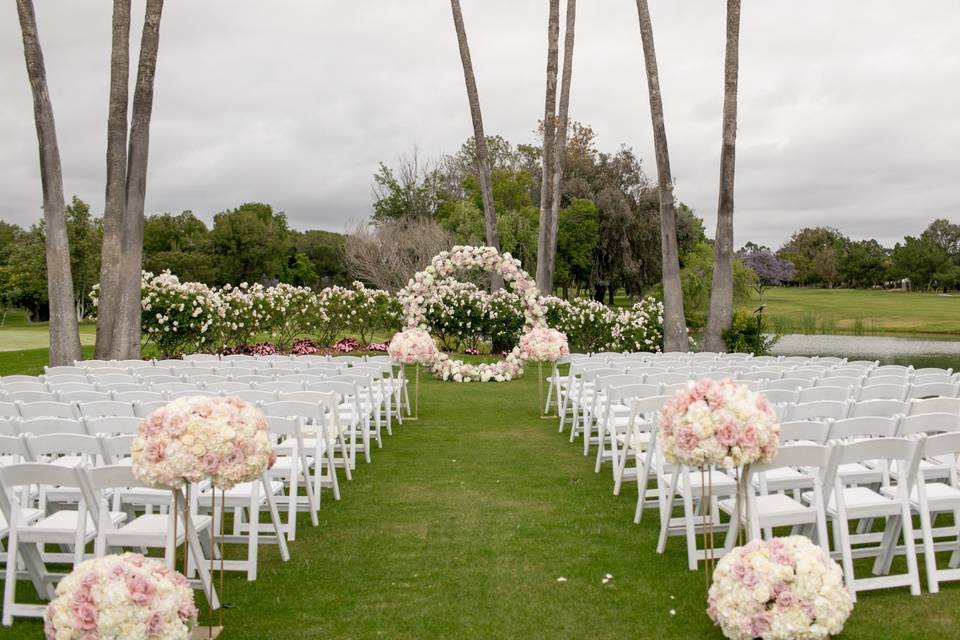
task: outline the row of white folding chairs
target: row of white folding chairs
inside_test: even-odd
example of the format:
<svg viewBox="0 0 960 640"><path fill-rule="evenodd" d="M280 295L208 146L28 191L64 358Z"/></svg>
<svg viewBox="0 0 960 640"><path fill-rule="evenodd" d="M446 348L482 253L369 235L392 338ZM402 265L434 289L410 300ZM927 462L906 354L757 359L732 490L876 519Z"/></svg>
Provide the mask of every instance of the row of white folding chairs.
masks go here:
<svg viewBox="0 0 960 640"><path fill-rule="evenodd" d="M956 462L960 449L960 433L953 431L932 435L920 434L909 437L880 437L784 446L771 463L750 465L746 505L737 504L737 479L728 472L713 468L702 471L684 466L663 465L657 481L666 487L660 502L661 530L657 551L662 553L671 534L686 536L689 567L694 570L706 551L697 547L697 531L706 517L712 526L722 527L719 511L730 516L724 547L717 555L730 550L737 542L736 527L746 528L748 538L773 537L774 528L787 527L810 536L841 561L846 585L854 598L860 591L907 586L914 596L921 592L917 553L924 554L929 592L937 592L941 582L960 580L957 562L960 558L960 528L955 524L937 529L932 526L938 514L954 515L960 508L960 490ZM864 579L855 575L854 558L874 557L873 576ZM946 474L928 474L922 467L927 460L947 460ZM709 476L713 506L699 505L702 479ZM790 486L788 490L777 492L776 478L801 477L804 484ZM891 574L892 560L899 555L906 556L906 573ZM948 567L937 566L936 552L947 550L953 553ZM845 469L867 468L869 477L859 478ZM673 506L678 500L683 506L683 517L672 517ZM920 532L914 530L913 515L920 516ZM884 522L882 533L874 530L873 523ZM834 532L832 549L828 533L828 522ZM923 542L918 550L916 540Z"/></svg>

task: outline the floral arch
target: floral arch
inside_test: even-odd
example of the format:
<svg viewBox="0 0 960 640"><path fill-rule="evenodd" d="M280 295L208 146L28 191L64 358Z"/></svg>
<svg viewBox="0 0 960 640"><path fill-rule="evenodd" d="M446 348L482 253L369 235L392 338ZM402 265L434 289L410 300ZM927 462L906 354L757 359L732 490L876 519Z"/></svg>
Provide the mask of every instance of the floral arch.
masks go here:
<svg viewBox="0 0 960 640"><path fill-rule="evenodd" d="M516 347L500 362L476 364L465 362L434 349L431 353L421 348L418 362L425 365L432 374L442 379L460 382L481 381L508 381L522 373L526 362L531 357L539 359L538 353L522 345L540 344L538 338L548 330L545 323L546 311L535 283L520 265L520 261L490 246L456 246L435 256L427 267L413 276L406 287L398 292L404 315L406 330L398 336L412 332L429 332L423 310L424 303L436 295L445 281L464 271L477 270L500 275L504 281L523 302L525 323L521 346ZM554 349L558 354L566 350L566 340L559 341Z"/></svg>

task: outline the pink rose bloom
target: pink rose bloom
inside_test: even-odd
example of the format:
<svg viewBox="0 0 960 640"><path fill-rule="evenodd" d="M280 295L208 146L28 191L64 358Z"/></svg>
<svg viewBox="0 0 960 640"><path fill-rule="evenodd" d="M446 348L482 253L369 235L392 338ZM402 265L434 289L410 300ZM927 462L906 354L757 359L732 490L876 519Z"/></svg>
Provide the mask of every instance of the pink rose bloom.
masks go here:
<svg viewBox="0 0 960 640"><path fill-rule="evenodd" d="M744 577L747 571L747 567L745 563L741 561L737 561L732 565L731 569L731 573L736 580L741 581Z"/></svg>
<svg viewBox="0 0 960 640"><path fill-rule="evenodd" d="M185 601L180 604L178 611L178 615L182 621L186 622L192 620L197 614L197 609L193 602Z"/></svg>
<svg viewBox="0 0 960 640"><path fill-rule="evenodd" d="M752 589L758 585L760 581L758 577L755 572L751 569L747 569L742 577L741 582L746 588Z"/></svg>
<svg viewBox="0 0 960 640"><path fill-rule="evenodd" d="M165 460L165 443L157 440L150 440L144 449L143 454L144 458L147 462L155 464Z"/></svg>
<svg viewBox="0 0 960 640"><path fill-rule="evenodd" d="M764 613L758 613L751 617L750 623L751 633L754 637L760 637L767 631L770 629L770 623L768 615Z"/></svg>
<svg viewBox="0 0 960 640"><path fill-rule="evenodd" d="M741 431L739 441L741 447L752 447L757 445L757 434L755 428L749 424Z"/></svg>
<svg viewBox="0 0 960 640"><path fill-rule="evenodd" d="M147 618L146 626L147 635L151 637L158 636L162 630L163 626L163 620L161 616L158 612L154 612Z"/></svg>
<svg viewBox="0 0 960 640"><path fill-rule="evenodd" d="M706 394L706 400L712 409L720 409L726 404L726 400L723 388L719 386L714 386Z"/></svg>
<svg viewBox="0 0 960 640"><path fill-rule="evenodd" d="M75 626L81 630L95 630L97 626L96 621L96 609L91 603L83 603L74 611L75 617Z"/></svg>
<svg viewBox="0 0 960 640"><path fill-rule="evenodd" d="M786 589L776 596L776 602L778 606L786 608L793 607L798 603L798 599L791 589Z"/></svg>
<svg viewBox="0 0 960 640"><path fill-rule="evenodd" d="M211 474L215 474L220 465L220 459L216 454L210 453L205 453L200 459L200 463L206 473Z"/></svg>
<svg viewBox="0 0 960 640"><path fill-rule="evenodd" d="M690 451L696 448L699 443L699 439L691 428L687 427L684 427L677 432L677 443L680 448L686 451Z"/></svg>
<svg viewBox="0 0 960 640"><path fill-rule="evenodd" d="M732 447L737 445L740 434L735 424L728 421L720 426L720 427L716 432L716 437L719 443L727 447Z"/></svg>
<svg viewBox="0 0 960 640"><path fill-rule="evenodd" d="M244 458L244 454L242 450L235 447L223 458L222 464L227 467L232 467L240 464Z"/></svg>
<svg viewBox="0 0 960 640"><path fill-rule="evenodd" d="M271 450L268 458L268 462L267 467L272 469L274 465L275 465L277 460L277 456L275 452Z"/></svg>
<svg viewBox="0 0 960 640"><path fill-rule="evenodd" d="M129 594L134 603L140 606L147 606L153 598L155 591L155 587L152 582L139 575L134 575L127 579L127 586Z"/></svg>

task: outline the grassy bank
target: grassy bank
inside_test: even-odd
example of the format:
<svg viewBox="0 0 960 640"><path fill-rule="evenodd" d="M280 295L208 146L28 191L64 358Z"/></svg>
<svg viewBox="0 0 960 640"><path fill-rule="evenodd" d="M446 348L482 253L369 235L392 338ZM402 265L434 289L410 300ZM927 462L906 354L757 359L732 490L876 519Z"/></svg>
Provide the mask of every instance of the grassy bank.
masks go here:
<svg viewBox="0 0 960 640"><path fill-rule="evenodd" d="M859 335L907 334L921 334L960 335L960 297L926 293L839 289L832 290L778 287L769 289L764 293L765 313L772 329L780 333L826 334L847 333ZM751 310L760 303L756 298Z"/></svg>

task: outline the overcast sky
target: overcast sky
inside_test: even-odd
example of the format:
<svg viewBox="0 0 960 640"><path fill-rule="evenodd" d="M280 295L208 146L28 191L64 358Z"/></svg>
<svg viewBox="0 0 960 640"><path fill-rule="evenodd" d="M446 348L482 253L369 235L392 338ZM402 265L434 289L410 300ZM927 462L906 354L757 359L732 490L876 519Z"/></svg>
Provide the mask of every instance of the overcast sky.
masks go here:
<svg viewBox="0 0 960 640"><path fill-rule="evenodd" d="M204 219L246 201L264 201L287 213L293 227L346 231L370 214L371 177L379 161L392 162L415 146L428 158L455 150L472 132L449 4L444 0L167 1L162 22L151 139L147 212L193 211ZM829 224L856 238L875 237L890 246L905 234L917 234L934 217L960 217L960 3L939 0L816 2L766 0L743 3L736 197L736 245L751 240L776 246L799 226ZM711 237L715 222L721 125L725 3L720 0L651 0L672 163L679 197L705 219ZM66 197L77 194L102 213L109 68L111 3L106 0L35 0L63 161ZM591 0L579 2L570 116L594 127L601 150L614 150L622 143L634 147L653 180L656 173L635 3L630 0ZM532 130L543 112L547 0L461 0L487 129L516 143L533 141ZM0 16L0 219L27 225L39 219L41 198L35 131L15 4L4 2ZM144 2L134 1L132 23L134 79Z"/></svg>

